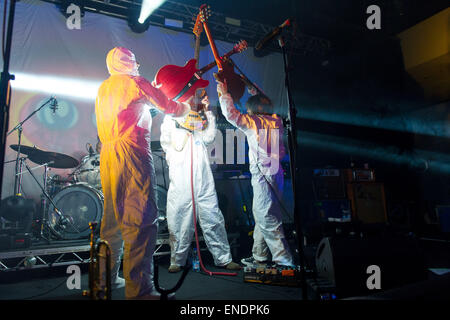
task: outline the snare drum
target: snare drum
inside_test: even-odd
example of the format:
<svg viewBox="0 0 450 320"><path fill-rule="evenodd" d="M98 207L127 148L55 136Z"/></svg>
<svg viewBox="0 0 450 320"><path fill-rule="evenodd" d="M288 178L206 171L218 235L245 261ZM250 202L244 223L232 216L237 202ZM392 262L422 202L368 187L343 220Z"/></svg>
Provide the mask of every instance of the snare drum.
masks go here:
<svg viewBox="0 0 450 320"><path fill-rule="evenodd" d="M103 202L104 198L102 192L85 183L77 183L68 186L59 191L52 199L55 205L64 217L71 222L62 227L60 224L60 216L54 211L54 207L50 202L48 210L48 220L50 228L55 232L57 236L63 239L73 239L88 238L90 234L89 222L96 221L100 224L103 212Z"/></svg>
<svg viewBox="0 0 450 320"><path fill-rule="evenodd" d="M53 175L48 178L47 185L47 193L52 197L64 188L75 183L75 181L73 177L69 178L63 178L59 175Z"/></svg>
<svg viewBox="0 0 450 320"><path fill-rule="evenodd" d="M83 182L88 184L96 189L101 190L100 164L100 154L96 154L92 156L88 155L82 158L80 165L77 169L74 174L76 182Z"/></svg>

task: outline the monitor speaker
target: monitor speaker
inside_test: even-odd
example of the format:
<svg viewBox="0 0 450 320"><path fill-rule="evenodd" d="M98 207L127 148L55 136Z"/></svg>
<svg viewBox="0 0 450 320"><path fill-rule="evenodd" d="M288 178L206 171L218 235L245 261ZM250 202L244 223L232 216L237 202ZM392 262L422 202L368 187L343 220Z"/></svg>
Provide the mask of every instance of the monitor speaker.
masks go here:
<svg viewBox="0 0 450 320"><path fill-rule="evenodd" d="M416 241L402 238L383 238L377 237L364 239L358 238L327 238L322 239L318 246L315 257L316 267L318 277L326 279L335 286L338 297L345 297L366 294L371 294L403 285L425 280L427 274L424 261L424 257ZM371 266L379 267L379 288L368 287L368 279L375 274Z"/></svg>

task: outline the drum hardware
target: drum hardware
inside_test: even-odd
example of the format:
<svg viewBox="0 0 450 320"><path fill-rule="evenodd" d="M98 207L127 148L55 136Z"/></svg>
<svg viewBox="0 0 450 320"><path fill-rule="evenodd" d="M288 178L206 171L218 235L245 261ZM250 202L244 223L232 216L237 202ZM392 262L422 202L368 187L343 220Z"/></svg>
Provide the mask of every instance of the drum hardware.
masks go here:
<svg viewBox="0 0 450 320"><path fill-rule="evenodd" d="M57 208L52 199L48 194L43 186L42 186L29 167L25 161L24 164L26 168L37 184L41 190L43 195L45 196L44 200L48 199L53 206L55 212L58 216L57 229L65 229L67 225L71 225L72 227L77 228L73 224L72 219L67 217L63 215L61 211ZM44 237L44 231L45 227L48 227L48 218L44 210L43 214L43 218L41 222L40 237L45 240L50 241L49 238ZM44 164L45 169L44 180L45 185L47 181L46 177L48 172L48 165Z"/></svg>
<svg viewBox="0 0 450 320"><path fill-rule="evenodd" d="M84 182L92 186L98 190L101 190L100 164L100 154L90 154L82 158L80 165L76 168L72 174L74 178L75 182Z"/></svg>
<svg viewBox="0 0 450 320"><path fill-rule="evenodd" d="M21 152L21 140L23 129L23 124L35 114L41 110L44 106L50 103L55 103L56 101L55 97L52 97L48 100L37 109L35 110L22 121L18 123L15 127L8 132L7 135L8 136L17 130L18 134L18 139L16 163L15 171L16 171L14 187L14 193L15 195L19 195L21 191L21 184L20 186L21 180L21 176L20 176L16 174L22 170L21 166L23 162L24 161L20 161L21 157L20 158Z"/></svg>
<svg viewBox="0 0 450 320"><path fill-rule="evenodd" d="M78 161L67 155L44 151L35 147L23 146L19 145L10 145L11 148L19 153L21 152L27 155L27 157L19 157L16 163L16 175L15 190L16 194L20 194L21 192L22 177L25 172L23 170L23 165L38 185L42 192L42 200L41 207L43 216L40 222L40 230L39 237L49 242L51 240L44 235L45 231L48 226L48 218L46 214L47 200L53 205L54 211L58 218L55 227L60 230L65 229L67 225L73 225L72 219L65 216L63 214L54 203L48 192L48 172L50 167L57 168L69 168L77 165ZM44 186L42 186L32 171L40 167L44 167ZM41 165L37 167L30 168L27 163L26 159ZM76 229L76 225L72 227Z"/></svg>
<svg viewBox="0 0 450 320"><path fill-rule="evenodd" d="M111 293L112 289L111 282L111 248L106 240L99 240L95 243L95 230L98 223L96 221L88 223L91 231L90 236L90 254L89 277L89 290L83 290L83 296L89 296L93 300L111 300ZM105 268L106 279L105 284L103 287L102 275L100 265L100 259L103 258L105 262ZM101 253L103 246L105 254Z"/></svg>

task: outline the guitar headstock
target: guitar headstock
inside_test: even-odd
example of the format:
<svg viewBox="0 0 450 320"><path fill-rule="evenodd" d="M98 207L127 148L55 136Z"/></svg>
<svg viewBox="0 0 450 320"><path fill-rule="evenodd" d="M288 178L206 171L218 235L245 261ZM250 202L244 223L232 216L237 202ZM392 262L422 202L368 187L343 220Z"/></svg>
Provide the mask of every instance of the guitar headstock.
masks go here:
<svg viewBox="0 0 450 320"><path fill-rule="evenodd" d="M193 33L198 37L200 36L203 31L203 25L202 23L200 14L198 14L193 28Z"/></svg>
<svg viewBox="0 0 450 320"><path fill-rule="evenodd" d="M233 48L234 53L240 53L247 49L248 48L248 44L246 40L242 40L238 42Z"/></svg>
<svg viewBox="0 0 450 320"><path fill-rule="evenodd" d="M211 15L211 13L210 6L204 4L200 6L199 16L202 23L203 23L207 21Z"/></svg>

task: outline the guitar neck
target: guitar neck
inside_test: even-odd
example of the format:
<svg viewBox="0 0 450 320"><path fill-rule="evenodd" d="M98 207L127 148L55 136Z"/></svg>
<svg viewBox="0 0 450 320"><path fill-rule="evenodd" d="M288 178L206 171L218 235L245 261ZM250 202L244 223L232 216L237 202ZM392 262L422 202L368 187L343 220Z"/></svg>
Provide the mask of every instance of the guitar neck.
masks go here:
<svg viewBox="0 0 450 320"><path fill-rule="evenodd" d="M198 70L199 64L200 50L200 46L201 34L196 34L195 37L195 43L194 58L196 61L196 67ZM191 109L196 112L198 112L200 108L199 103L200 105L200 95L199 91L201 90L197 90L195 91L194 102L195 102L193 106L191 106Z"/></svg>
<svg viewBox="0 0 450 320"><path fill-rule="evenodd" d="M214 61L203 67L199 70L199 75L201 75L205 73L215 66L217 65L217 61ZM224 59L222 58L227 58L236 53L234 49L232 49L221 58L222 61Z"/></svg>
<svg viewBox="0 0 450 320"><path fill-rule="evenodd" d="M199 65L200 47L200 41L201 35L196 35L195 38L194 59L196 60L196 67L198 70Z"/></svg>
<svg viewBox="0 0 450 320"><path fill-rule="evenodd" d="M223 69L223 67L221 58L215 45L215 43L207 23L204 20L203 24L204 30L206 34L215 59L217 65L220 73Z"/></svg>

